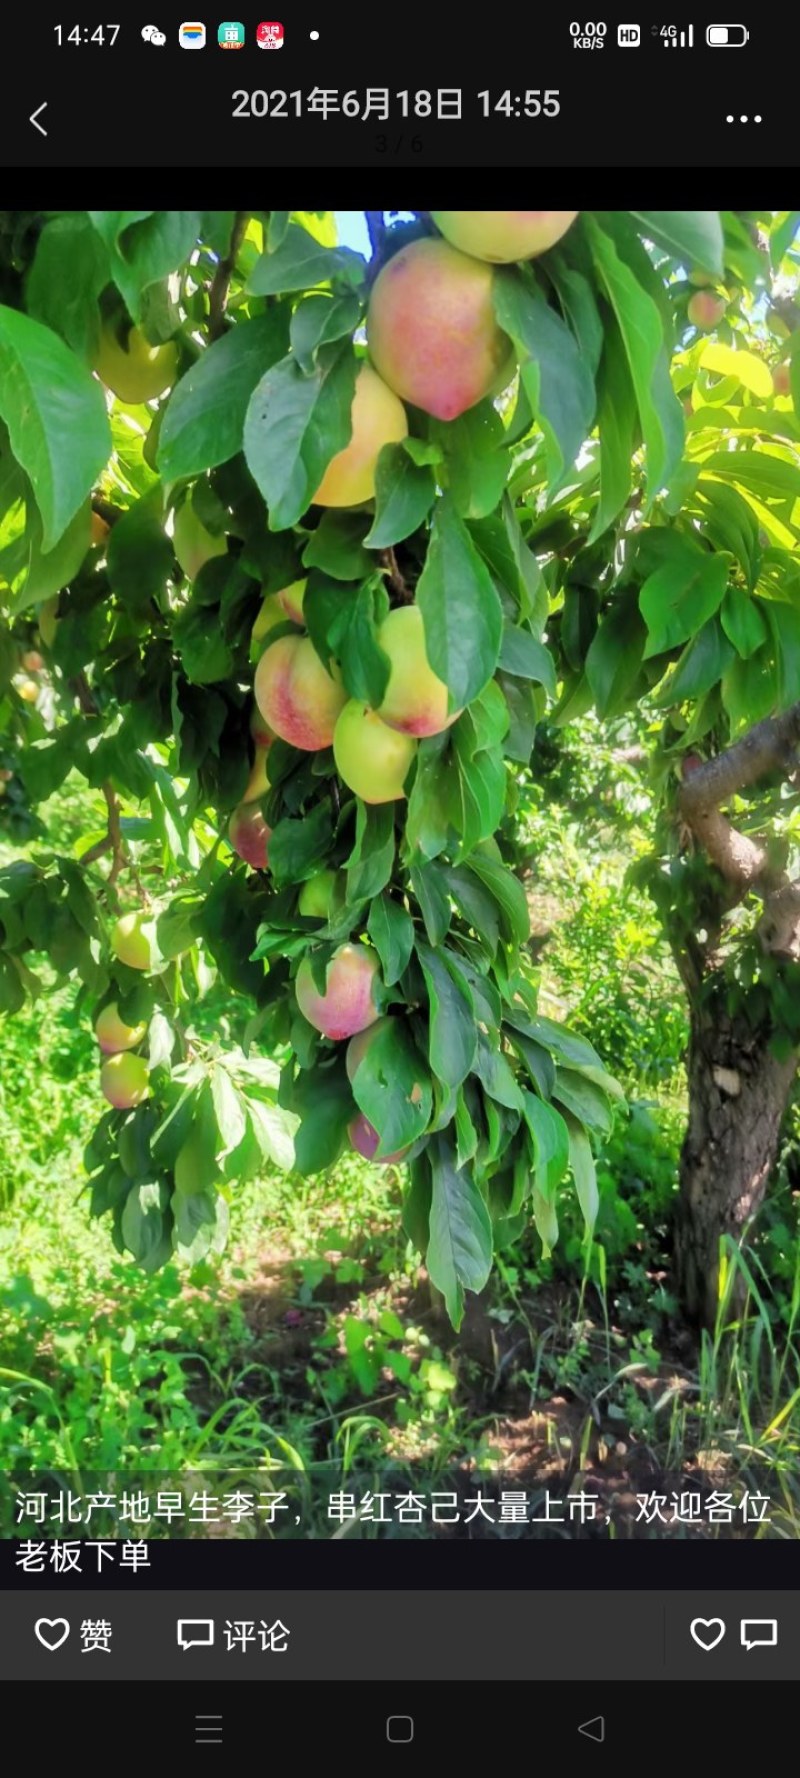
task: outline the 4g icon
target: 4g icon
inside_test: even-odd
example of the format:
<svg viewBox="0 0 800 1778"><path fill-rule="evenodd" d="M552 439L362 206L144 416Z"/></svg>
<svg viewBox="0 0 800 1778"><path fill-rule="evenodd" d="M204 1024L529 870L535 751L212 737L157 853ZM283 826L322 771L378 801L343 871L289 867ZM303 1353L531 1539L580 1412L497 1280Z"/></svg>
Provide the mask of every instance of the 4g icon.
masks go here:
<svg viewBox="0 0 800 1778"><path fill-rule="evenodd" d="M257 25L256 40L259 48L267 50L277 50L282 48L284 43L284 29L282 23L270 23L264 22Z"/></svg>

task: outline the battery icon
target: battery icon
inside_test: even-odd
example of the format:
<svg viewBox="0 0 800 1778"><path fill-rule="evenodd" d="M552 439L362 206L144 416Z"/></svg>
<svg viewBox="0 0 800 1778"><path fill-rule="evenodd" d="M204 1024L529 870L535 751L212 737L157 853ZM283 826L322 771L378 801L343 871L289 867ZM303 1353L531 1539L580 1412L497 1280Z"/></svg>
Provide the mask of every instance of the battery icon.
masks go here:
<svg viewBox="0 0 800 1778"><path fill-rule="evenodd" d="M706 40L709 47L744 47L748 41L749 37L748 29L740 24L717 24L708 26L706 33Z"/></svg>

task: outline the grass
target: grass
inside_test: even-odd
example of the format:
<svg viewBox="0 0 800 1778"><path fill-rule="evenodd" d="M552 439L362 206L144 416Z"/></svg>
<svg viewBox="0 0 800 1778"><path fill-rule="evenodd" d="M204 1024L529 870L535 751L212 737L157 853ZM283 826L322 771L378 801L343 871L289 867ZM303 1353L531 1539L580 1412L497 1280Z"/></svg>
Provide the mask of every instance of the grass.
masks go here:
<svg viewBox="0 0 800 1778"><path fill-rule="evenodd" d="M638 891L621 901L626 864L648 838L636 777L623 797L610 761L611 804L601 789L581 808L579 748L573 776L527 804L523 831L545 1006L587 1032L627 1084L630 1103L599 1158L600 1216L589 1251L565 1193L560 1246L545 1264L533 1233L500 1257L491 1283L455 1338L399 1226L399 1175L348 1158L323 1181L269 1175L237 1193L230 1246L220 1263L144 1276L114 1252L105 1227L88 1221L81 1150L101 1108L92 1038L75 1014L73 989L60 989L5 1023L0 1081L0 1476L32 1469L67 1475L78 1489L99 1472L208 1485L287 1489L287 1529L313 1536L382 1534L370 1520L330 1521L323 1497L332 1489L401 1491L461 1474L497 1474L536 1500L585 1486L603 1501L604 1529L572 1525L570 1535L730 1535L730 1526L641 1526L629 1501L635 1492L771 1495L771 1523L735 1521L736 1535L793 1537L800 1533L798 1338L800 1259L797 1225L800 1119L790 1119L776 1185L747 1258L726 1251L717 1327L698 1347L681 1324L669 1277L669 1227L684 1114L682 1001L654 919ZM279 1535L278 1528L246 1520L226 1535ZM735 1283L744 1274L745 1306L734 1311ZM494 1534L524 1534L510 1523Z"/></svg>

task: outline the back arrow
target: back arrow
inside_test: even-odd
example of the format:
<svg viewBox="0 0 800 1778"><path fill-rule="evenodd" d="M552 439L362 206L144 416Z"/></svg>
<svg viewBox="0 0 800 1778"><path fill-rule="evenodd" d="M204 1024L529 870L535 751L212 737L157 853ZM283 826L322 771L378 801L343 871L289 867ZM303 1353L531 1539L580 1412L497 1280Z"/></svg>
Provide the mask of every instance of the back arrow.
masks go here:
<svg viewBox="0 0 800 1778"><path fill-rule="evenodd" d="M46 138L48 131L37 121L44 109L46 109L48 102L44 101L30 116L28 121Z"/></svg>

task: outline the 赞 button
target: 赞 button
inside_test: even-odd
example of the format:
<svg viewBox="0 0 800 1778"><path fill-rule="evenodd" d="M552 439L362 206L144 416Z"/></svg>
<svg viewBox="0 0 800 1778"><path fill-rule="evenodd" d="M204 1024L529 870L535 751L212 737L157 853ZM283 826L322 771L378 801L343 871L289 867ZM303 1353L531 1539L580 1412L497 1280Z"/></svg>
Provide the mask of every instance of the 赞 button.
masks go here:
<svg viewBox="0 0 800 1778"><path fill-rule="evenodd" d="M39 1642L50 1652L54 1652L63 1645L70 1633L70 1622L64 1618L39 1618L34 1625L35 1635Z"/></svg>
<svg viewBox="0 0 800 1778"><path fill-rule="evenodd" d="M720 1644L726 1633L726 1624L721 1618L695 1618L690 1625L690 1633L696 1644L705 1652L710 1652Z"/></svg>
<svg viewBox="0 0 800 1778"><path fill-rule="evenodd" d="M603 1716L597 1716L578 1726L579 1734L599 1743L603 1743L605 1739L605 1720Z"/></svg>
<svg viewBox="0 0 800 1778"><path fill-rule="evenodd" d="M414 1735L414 1720L409 1716L396 1715L388 1718L386 1724L386 1734L388 1742L399 1743L409 1743L413 1741Z"/></svg>

